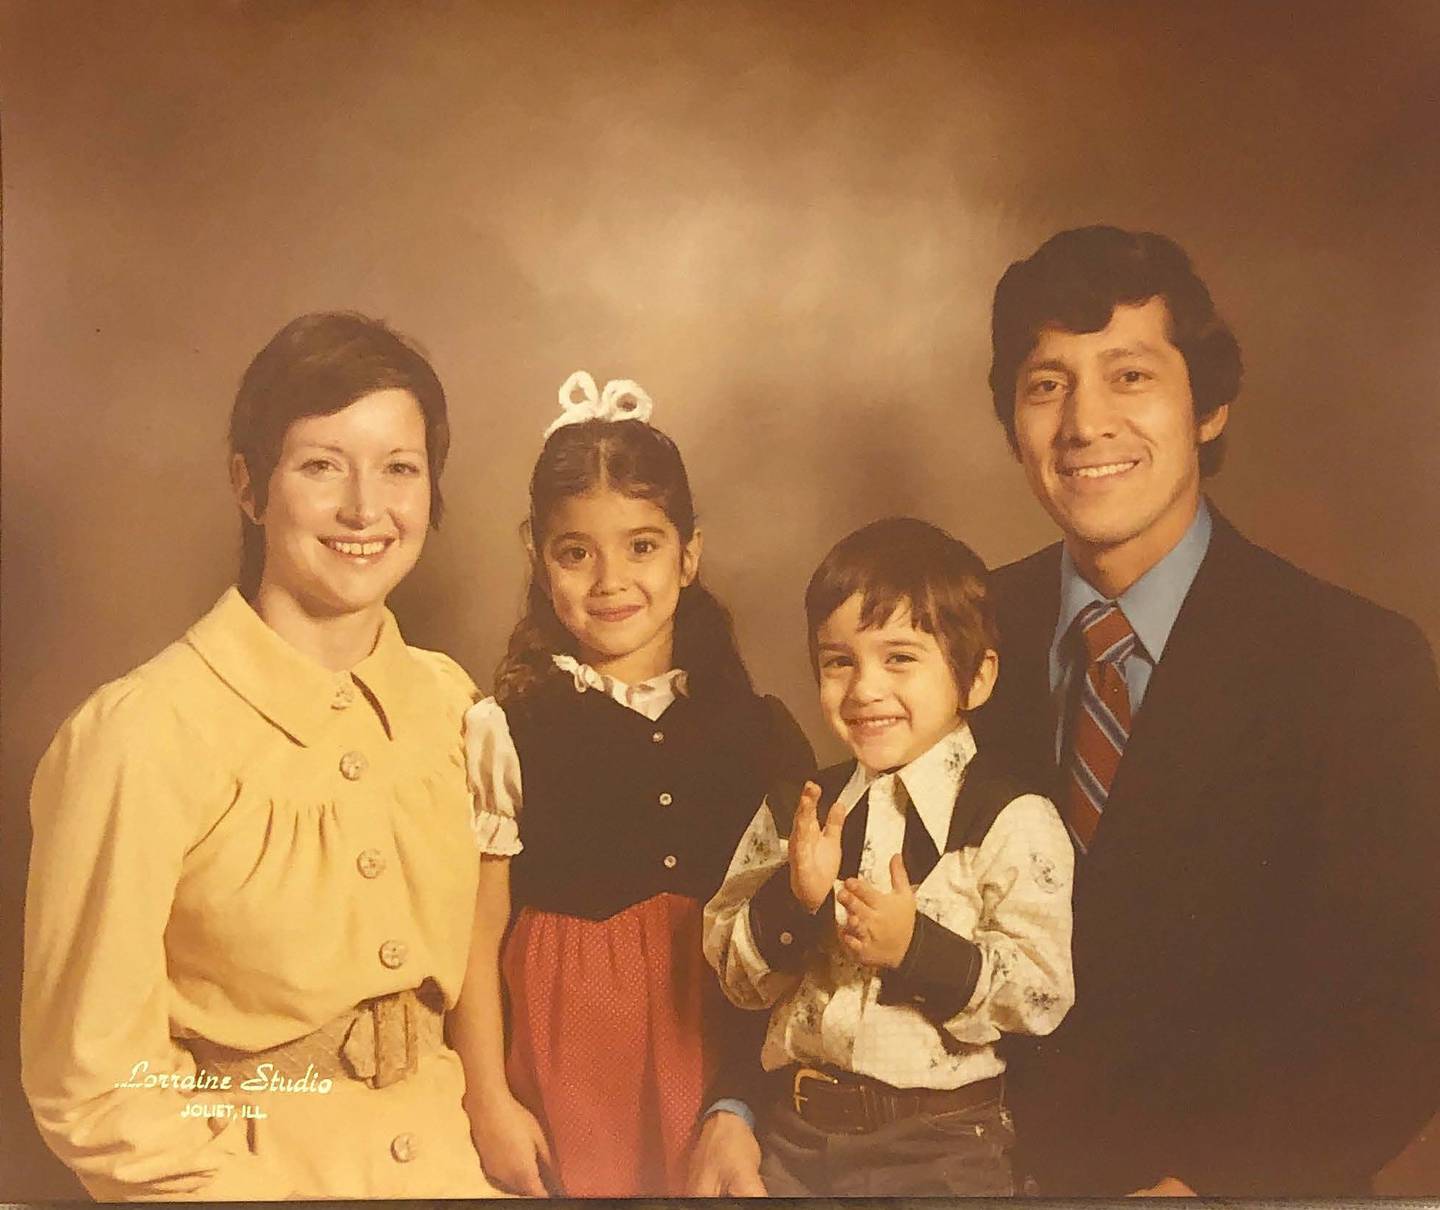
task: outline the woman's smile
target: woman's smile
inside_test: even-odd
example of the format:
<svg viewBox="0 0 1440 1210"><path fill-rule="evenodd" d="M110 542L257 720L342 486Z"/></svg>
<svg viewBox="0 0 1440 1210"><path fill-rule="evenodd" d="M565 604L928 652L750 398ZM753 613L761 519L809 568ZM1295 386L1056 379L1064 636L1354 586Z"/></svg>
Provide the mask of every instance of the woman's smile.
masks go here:
<svg viewBox="0 0 1440 1210"><path fill-rule="evenodd" d="M322 538L320 542L332 551L348 560L368 564L372 564L389 549L395 539L389 537L368 539L340 538Z"/></svg>

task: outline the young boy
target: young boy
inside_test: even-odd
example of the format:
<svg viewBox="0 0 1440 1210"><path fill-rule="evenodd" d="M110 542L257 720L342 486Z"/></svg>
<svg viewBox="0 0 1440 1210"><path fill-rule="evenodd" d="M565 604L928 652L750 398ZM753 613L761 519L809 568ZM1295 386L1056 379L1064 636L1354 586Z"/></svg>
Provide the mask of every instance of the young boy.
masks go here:
<svg viewBox="0 0 1440 1210"><path fill-rule="evenodd" d="M776 793L759 808L705 914L705 952L736 1005L773 1010L761 1056L774 1096L761 1115L762 1177L771 1196L1005 1195L1014 1192L1008 1152L1013 1141L996 1045L1003 1033L1047 1034L1074 1002L1070 945L1072 844L1052 804L999 771L976 748L964 715L986 701L997 678L996 631L982 563L967 547L928 523L901 517L875 522L838 542L815 571L805 594L811 653L824 717L856 758L818 774L788 812Z"/></svg>

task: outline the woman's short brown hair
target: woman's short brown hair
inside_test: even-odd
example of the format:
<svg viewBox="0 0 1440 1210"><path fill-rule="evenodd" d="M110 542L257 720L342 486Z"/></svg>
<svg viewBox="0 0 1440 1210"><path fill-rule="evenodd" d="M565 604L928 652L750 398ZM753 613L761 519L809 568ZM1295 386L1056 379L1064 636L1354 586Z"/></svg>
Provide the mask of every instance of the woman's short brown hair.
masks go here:
<svg viewBox="0 0 1440 1210"><path fill-rule="evenodd" d="M998 631L984 563L969 547L934 525L914 518L896 517L874 521L842 539L826 554L807 586L805 600L812 670L819 676L818 631L825 621L852 596L861 596L861 627L883 626L901 606L907 607L913 627L936 637L963 696L975 679L986 651L998 649Z"/></svg>
<svg viewBox="0 0 1440 1210"><path fill-rule="evenodd" d="M304 314L285 325L256 355L242 377L230 418L229 449L244 460L258 514L263 512L267 501L269 482L280 456L287 430L299 418L336 413L365 396L385 389L404 389L417 400L424 420L431 495L430 517L432 528L438 528L444 506L439 484L450 441L446 396L437 375L420 348L382 322L351 311ZM241 591L249 598L257 590L263 568L264 539L261 527L242 515Z"/></svg>

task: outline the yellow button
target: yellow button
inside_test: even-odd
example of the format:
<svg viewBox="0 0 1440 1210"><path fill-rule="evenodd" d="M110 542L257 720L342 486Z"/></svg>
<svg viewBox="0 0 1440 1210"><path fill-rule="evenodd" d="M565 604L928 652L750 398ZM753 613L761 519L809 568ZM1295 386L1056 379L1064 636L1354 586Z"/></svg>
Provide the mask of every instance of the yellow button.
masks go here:
<svg viewBox="0 0 1440 1210"><path fill-rule="evenodd" d="M384 871L386 864L383 856L378 849L366 849L359 854L356 859L356 865L361 875L368 879L376 878Z"/></svg>
<svg viewBox="0 0 1440 1210"><path fill-rule="evenodd" d="M789 931L782 931L779 937L780 944L788 946L792 944L794 939L793 934Z"/></svg>
<svg viewBox="0 0 1440 1210"><path fill-rule="evenodd" d="M343 777L352 781L358 780L364 773L369 765L365 756L356 750L343 754L339 764L339 769Z"/></svg>
<svg viewBox="0 0 1440 1210"><path fill-rule="evenodd" d="M663 806L668 806L672 804L673 800L673 796L668 792L664 792L659 795L659 803Z"/></svg>
<svg viewBox="0 0 1440 1210"><path fill-rule="evenodd" d="M384 966L390 969L396 969L404 964L408 956L408 948L403 942L396 940L389 940L382 944L379 951L379 959Z"/></svg>
<svg viewBox="0 0 1440 1210"><path fill-rule="evenodd" d="M663 731L657 730L651 734L652 743L658 744L663 743L665 738Z"/></svg>
<svg viewBox="0 0 1440 1210"><path fill-rule="evenodd" d="M332 709L343 710L354 704L355 694L353 687L348 684L341 684L336 690L331 702Z"/></svg>
<svg viewBox="0 0 1440 1210"><path fill-rule="evenodd" d="M663 864L667 869L674 869L677 864L677 859L675 855L671 854L664 857Z"/></svg>
<svg viewBox="0 0 1440 1210"><path fill-rule="evenodd" d="M391 1153L396 1162L407 1163L415 1159L418 1153L418 1141L413 1133L407 1132L396 1136L391 1143Z"/></svg>

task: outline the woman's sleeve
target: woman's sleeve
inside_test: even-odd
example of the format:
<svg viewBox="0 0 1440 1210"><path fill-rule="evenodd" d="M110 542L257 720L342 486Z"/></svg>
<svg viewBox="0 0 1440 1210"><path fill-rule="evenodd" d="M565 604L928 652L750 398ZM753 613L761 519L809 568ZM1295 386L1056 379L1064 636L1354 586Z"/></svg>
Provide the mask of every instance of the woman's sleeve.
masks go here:
<svg viewBox="0 0 1440 1210"><path fill-rule="evenodd" d="M170 1037L165 934L200 796L216 796L223 775L189 742L171 708L146 701L147 688L128 679L102 689L64 725L38 767L31 798L33 840L27 892L21 1025L22 1079L41 1135L98 1200L180 1198L268 1200L288 1196L290 1183L250 1151L243 1120L181 1116L190 1098L172 1082L195 1074L195 1060Z"/></svg>
<svg viewBox="0 0 1440 1210"><path fill-rule="evenodd" d="M465 713L463 726L466 766L473 799L472 824L479 852L492 856L513 857L522 850L517 819L522 799L520 762L503 708L491 697L476 703Z"/></svg>
<svg viewBox="0 0 1440 1210"><path fill-rule="evenodd" d="M972 939L981 959L975 987L966 1006L942 1025L959 1042L981 1044L995 1041L1003 1033L1045 1035L1054 1030L1073 1004L1075 993L1071 955L1071 898L1074 860L1072 845L1052 803L1033 793L1016 798L1001 811L981 845L973 866L984 905Z"/></svg>

